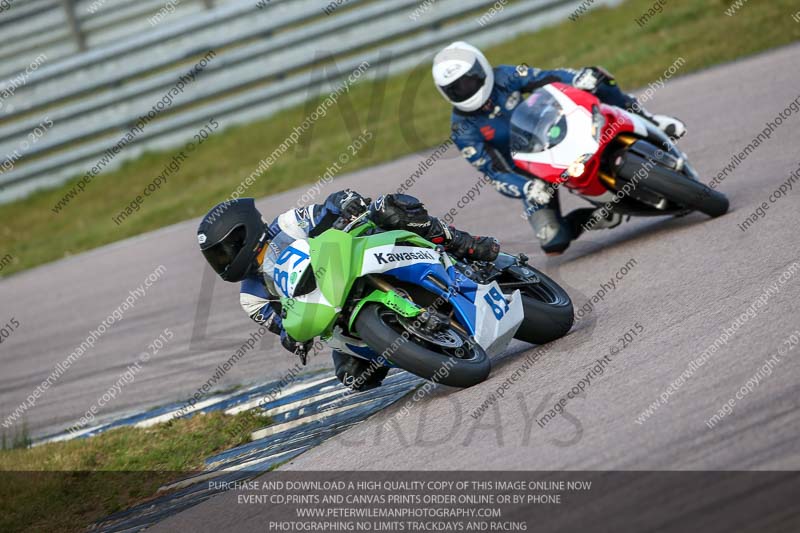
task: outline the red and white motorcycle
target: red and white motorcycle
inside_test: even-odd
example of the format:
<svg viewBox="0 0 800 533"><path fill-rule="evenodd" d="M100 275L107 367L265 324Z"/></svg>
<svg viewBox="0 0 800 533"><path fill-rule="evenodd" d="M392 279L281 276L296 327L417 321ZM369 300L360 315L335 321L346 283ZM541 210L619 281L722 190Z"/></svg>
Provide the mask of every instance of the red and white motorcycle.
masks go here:
<svg viewBox="0 0 800 533"><path fill-rule="evenodd" d="M608 211L625 215L644 216L683 214L696 210L712 217L724 215L729 207L728 199L721 193L703 184L685 156L661 130L643 118L619 108L602 103L592 94L562 83L552 83L535 90L513 113L511 121L511 149L514 162L517 167L558 187L562 185L598 206L606 204Z"/></svg>

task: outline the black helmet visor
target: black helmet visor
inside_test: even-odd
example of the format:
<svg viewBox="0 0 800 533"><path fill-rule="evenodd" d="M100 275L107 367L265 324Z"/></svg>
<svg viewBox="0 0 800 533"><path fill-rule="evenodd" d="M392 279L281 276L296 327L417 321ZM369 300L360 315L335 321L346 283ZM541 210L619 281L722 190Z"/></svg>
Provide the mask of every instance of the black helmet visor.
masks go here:
<svg viewBox="0 0 800 533"><path fill-rule="evenodd" d="M235 228L218 243L201 251L217 274L223 274L234 260L244 246L246 235L246 230L245 226L241 225Z"/></svg>
<svg viewBox="0 0 800 533"><path fill-rule="evenodd" d="M470 70L451 83L445 86L440 86L443 91L451 101L457 103L462 102L470 98L478 92L484 84L487 75L480 62L476 59Z"/></svg>

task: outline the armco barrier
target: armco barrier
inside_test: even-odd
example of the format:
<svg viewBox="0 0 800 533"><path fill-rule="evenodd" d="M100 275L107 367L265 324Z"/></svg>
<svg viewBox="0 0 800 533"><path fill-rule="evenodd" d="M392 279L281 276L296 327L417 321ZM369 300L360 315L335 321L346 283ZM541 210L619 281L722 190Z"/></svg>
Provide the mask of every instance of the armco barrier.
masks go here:
<svg viewBox="0 0 800 533"><path fill-rule="evenodd" d="M16 153L13 168L0 174L0 201L9 201L40 187L55 185L84 172L172 87L210 49L216 54L195 82L191 84L107 168L149 149L164 149L183 143L201 122L214 117L225 127L261 118L330 90L363 61L370 62L369 77L392 75L429 58L437 48L455 39L466 39L483 46L565 19L580 2L573 0L519 0L508 3L480 25L478 18L498 4L491 0L439 0L414 20L410 15L420 4L417 0L370 1L350 0L346 7L325 16L316 0L274 0L263 10L251 2L233 1L102 48L55 61L32 72L0 108L0 154ZM54 124L44 137L23 152L18 146L45 116ZM596 4L615 3L619 0L607 0Z"/></svg>

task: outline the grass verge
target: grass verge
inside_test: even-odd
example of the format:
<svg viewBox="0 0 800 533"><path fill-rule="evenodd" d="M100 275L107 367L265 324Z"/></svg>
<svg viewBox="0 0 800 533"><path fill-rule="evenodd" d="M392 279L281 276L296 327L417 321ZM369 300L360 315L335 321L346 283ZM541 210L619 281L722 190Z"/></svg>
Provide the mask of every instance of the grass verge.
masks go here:
<svg viewBox="0 0 800 533"><path fill-rule="evenodd" d="M173 159L177 151L152 152L124 164L120 169L98 177L58 215L50 210L77 180L0 208L1 231L9 261L4 263L0 274L5 275L190 218L200 217L214 204L225 199L304 118L315 105L287 110L267 119L214 133L153 196L147 197L140 209L118 226L112 221ZM565 66L603 65L615 74L623 88L636 88L658 78L679 57L686 59L678 75L800 40L800 25L790 17L796 10L796 0L776 0L746 3L733 17L724 15L733 0L686 0L668 4L642 28L634 21L654 6L653 0L630 0L617 7L596 9L573 21L525 35L485 51L494 64L523 62L543 69ZM382 82L357 84L301 141L302 147L285 153L246 193L256 197L274 193L316 180L351 142L350 130L369 129L374 135L371 145L341 169L345 172L379 163L438 144L449 134L449 109L433 86L427 62L414 71L385 80L385 91L380 98ZM387 191L407 176L387 177ZM319 195L333 192L335 185L329 185Z"/></svg>
<svg viewBox="0 0 800 533"><path fill-rule="evenodd" d="M112 430L92 438L45 444L30 449L0 450L0 531L80 531L90 524L111 514L152 498L160 486L202 469L206 458L213 454L247 442L251 432L268 424L269 420L248 411L230 417L218 412L174 421L147 428L126 427Z"/></svg>

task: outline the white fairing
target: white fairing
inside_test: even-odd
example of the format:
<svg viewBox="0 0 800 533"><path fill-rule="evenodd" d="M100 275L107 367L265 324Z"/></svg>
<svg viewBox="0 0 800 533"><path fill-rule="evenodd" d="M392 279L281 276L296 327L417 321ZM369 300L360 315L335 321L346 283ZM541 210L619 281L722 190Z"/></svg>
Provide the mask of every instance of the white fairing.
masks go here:
<svg viewBox="0 0 800 533"><path fill-rule="evenodd" d="M504 295L495 281L488 285L479 285L476 294L476 328L475 341L491 356L502 353L508 346L516 333L524 318L524 312L521 300L521 295L518 290L510 295ZM369 359L349 348L355 346L361 348L369 348L364 342L344 334L338 325L334 330L332 336L326 340L326 344L335 350L364 359ZM492 300L493 304L488 303L487 297Z"/></svg>
<svg viewBox="0 0 800 533"><path fill-rule="evenodd" d="M520 294L518 290L509 296L503 294L496 282L486 285L479 285L476 294L476 342L491 355L501 353L509 344L524 317ZM429 248L387 245L368 249L364 257L361 276L372 273L378 273L415 264L438 264L441 260L439 253Z"/></svg>
<svg viewBox="0 0 800 533"><path fill-rule="evenodd" d="M491 357L504 351L513 338L524 318L524 311L522 306L520 290L516 290L510 295L504 295L495 281L487 285L479 285L476 294L476 329L475 340Z"/></svg>
<svg viewBox="0 0 800 533"><path fill-rule="evenodd" d="M440 264L440 254L434 250L429 248L405 246L386 245L367 249L364 255L360 276L372 273L378 273L415 264Z"/></svg>
<svg viewBox="0 0 800 533"><path fill-rule="evenodd" d="M634 133L639 136L646 137L648 133L647 124L644 118L640 116L627 111L621 108L617 108L624 112L629 120L631 120L634 126Z"/></svg>
<svg viewBox="0 0 800 533"><path fill-rule="evenodd" d="M537 153L514 153L514 159L523 161L546 164L558 168L567 168L581 157L587 154L595 154L599 148L599 144L592 135L592 115L588 110L576 104L562 92L550 85L543 88L556 99L563 109L567 124L567 136L554 147Z"/></svg>
<svg viewBox="0 0 800 533"><path fill-rule="evenodd" d="M306 270L311 267L310 252L310 247L308 241L304 239L297 239L291 245L284 249L274 264L273 270L270 274L276 288L282 296L289 297L293 296L294 291Z"/></svg>

